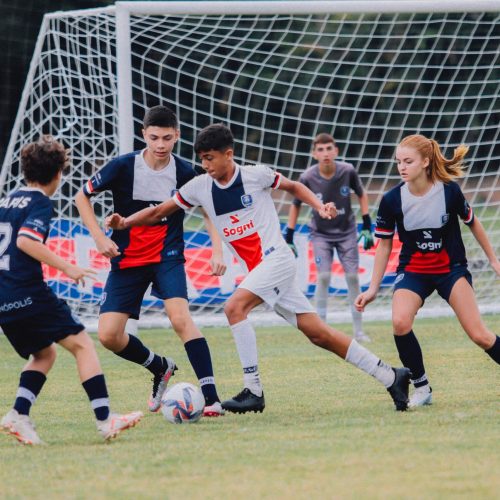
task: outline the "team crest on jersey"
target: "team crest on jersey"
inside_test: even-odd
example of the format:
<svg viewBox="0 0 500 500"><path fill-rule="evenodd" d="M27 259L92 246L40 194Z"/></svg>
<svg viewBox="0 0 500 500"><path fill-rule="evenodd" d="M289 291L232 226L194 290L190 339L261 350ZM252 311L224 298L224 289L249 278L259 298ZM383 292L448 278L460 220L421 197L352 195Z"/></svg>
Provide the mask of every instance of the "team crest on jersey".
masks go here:
<svg viewBox="0 0 500 500"><path fill-rule="evenodd" d="M345 197L348 197L350 195L350 191L349 187L344 185L345 186L341 186L340 190L340 194Z"/></svg>
<svg viewBox="0 0 500 500"><path fill-rule="evenodd" d="M315 194L318 199L318 200L322 202L323 200L323 196L321 192L317 193L315 193Z"/></svg>
<svg viewBox="0 0 500 500"><path fill-rule="evenodd" d="M244 207L248 207L252 205L253 201L252 195L248 194L245 194L241 196L241 200L242 204Z"/></svg>
<svg viewBox="0 0 500 500"><path fill-rule="evenodd" d="M442 214L441 220L442 224L446 224L449 220L449 214L447 213L443 215Z"/></svg>

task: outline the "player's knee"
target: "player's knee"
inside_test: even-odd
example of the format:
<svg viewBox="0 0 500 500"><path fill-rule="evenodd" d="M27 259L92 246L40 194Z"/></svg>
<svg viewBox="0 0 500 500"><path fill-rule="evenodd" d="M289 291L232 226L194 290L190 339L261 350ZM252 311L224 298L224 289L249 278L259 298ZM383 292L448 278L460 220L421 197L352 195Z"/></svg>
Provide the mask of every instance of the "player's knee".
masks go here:
<svg viewBox="0 0 500 500"><path fill-rule="evenodd" d="M124 333L123 331L119 331L115 328L103 327L99 327L98 333L98 337L101 344L107 349L114 351L121 345L120 340L123 337Z"/></svg>
<svg viewBox="0 0 500 500"><path fill-rule="evenodd" d="M394 313L392 318L393 328L395 335L402 335L408 333L412 329L413 323L413 318L409 318L408 316L401 314Z"/></svg>
<svg viewBox="0 0 500 500"><path fill-rule="evenodd" d="M55 361L57 356L57 352L55 344L51 344L51 345L33 354L33 358L38 361L42 361L47 364L51 366L53 365Z"/></svg>
<svg viewBox="0 0 500 500"><path fill-rule="evenodd" d="M189 315L183 312L174 312L169 315L169 319L171 323L172 327L177 334L183 334L186 330L190 330L193 323Z"/></svg>
<svg viewBox="0 0 500 500"><path fill-rule="evenodd" d="M86 331L82 331L79 334L67 336L61 344L74 355L78 354L80 352L91 350L95 349L94 343Z"/></svg>
<svg viewBox="0 0 500 500"><path fill-rule="evenodd" d="M467 332L471 340L482 349L489 349L493 344L495 342L496 336L491 332L484 327L482 328L478 328L471 332Z"/></svg>
<svg viewBox="0 0 500 500"><path fill-rule="evenodd" d="M226 316L231 324L236 320L238 319L238 315L240 311L239 307L235 301L228 300L225 304L224 307L224 312Z"/></svg>

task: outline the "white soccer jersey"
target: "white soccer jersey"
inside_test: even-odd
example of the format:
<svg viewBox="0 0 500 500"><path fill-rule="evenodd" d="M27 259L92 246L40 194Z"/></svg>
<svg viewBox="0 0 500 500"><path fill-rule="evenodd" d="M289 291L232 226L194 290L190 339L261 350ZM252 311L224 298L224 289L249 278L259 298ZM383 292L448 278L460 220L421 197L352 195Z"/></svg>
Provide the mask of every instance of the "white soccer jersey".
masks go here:
<svg viewBox="0 0 500 500"><path fill-rule="evenodd" d="M277 212L269 190L278 188L282 175L263 165L247 166L236 165L234 175L228 184L221 185L207 174L196 177L180 188L173 198L177 205L184 209L189 209L195 206L203 207L213 222L221 237L241 263L250 271L258 265L266 256L279 249L287 246L282 236Z"/></svg>

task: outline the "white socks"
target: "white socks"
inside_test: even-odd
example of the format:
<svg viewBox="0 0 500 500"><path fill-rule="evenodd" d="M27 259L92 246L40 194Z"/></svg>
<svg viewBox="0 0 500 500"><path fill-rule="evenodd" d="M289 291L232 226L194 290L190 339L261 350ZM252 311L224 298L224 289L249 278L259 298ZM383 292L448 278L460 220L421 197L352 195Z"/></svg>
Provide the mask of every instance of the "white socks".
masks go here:
<svg viewBox="0 0 500 500"><path fill-rule="evenodd" d="M317 277L315 295L315 305L317 313L325 323L327 319L327 306L329 286L331 277L330 273L318 273Z"/></svg>
<svg viewBox="0 0 500 500"><path fill-rule="evenodd" d="M244 376L244 386L257 396L262 396L262 388L258 368L258 355L255 330L248 319L230 326L243 370Z"/></svg>
<svg viewBox="0 0 500 500"><path fill-rule="evenodd" d="M359 334L362 330L362 315L354 306L355 299L356 299L360 292L359 282L359 278L357 274L346 274L346 280L348 288L348 297L350 305L351 310L351 314L353 322L353 335Z"/></svg>
<svg viewBox="0 0 500 500"><path fill-rule="evenodd" d="M356 340L352 340L347 352L345 360L377 379L380 382L388 389L394 382L395 378L395 374L391 366L388 365L382 361L375 355L367 349L359 344Z"/></svg>

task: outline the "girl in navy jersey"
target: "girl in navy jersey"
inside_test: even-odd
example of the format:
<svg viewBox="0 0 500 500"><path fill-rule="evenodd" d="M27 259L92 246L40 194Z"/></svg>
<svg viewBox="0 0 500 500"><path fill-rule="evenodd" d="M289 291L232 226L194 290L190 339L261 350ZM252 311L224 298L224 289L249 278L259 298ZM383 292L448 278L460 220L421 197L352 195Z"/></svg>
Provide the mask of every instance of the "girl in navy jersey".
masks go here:
<svg viewBox="0 0 500 500"><path fill-rule="evenodd" d="M452 180L463 175L463 159L469 149L464 145L460 145L450 160L444 157L437 142L422 135L411 135L404 138L396 150L396 161L402 182L383 196L378 212L375 234L380 240L376 253L372 280L368 290L360 294L356 300L356 306L360 312L376 298L392 249L392 241L396 228L402 245L394 290L392 309L392 317L395 340L401 361L411 370L415 390L410 399L409 408L432 404L432 392L425 370L421 348L413 330L415 316L427 297L435 290L450 304L467 335L495 361L500 364L500 338L487 329L481 318L472 286L472 279L468 270L464 244L462 240L458 218L468 225L496 273L500 276L500 263L481 223L474 215L459 186Z"/></svg>

